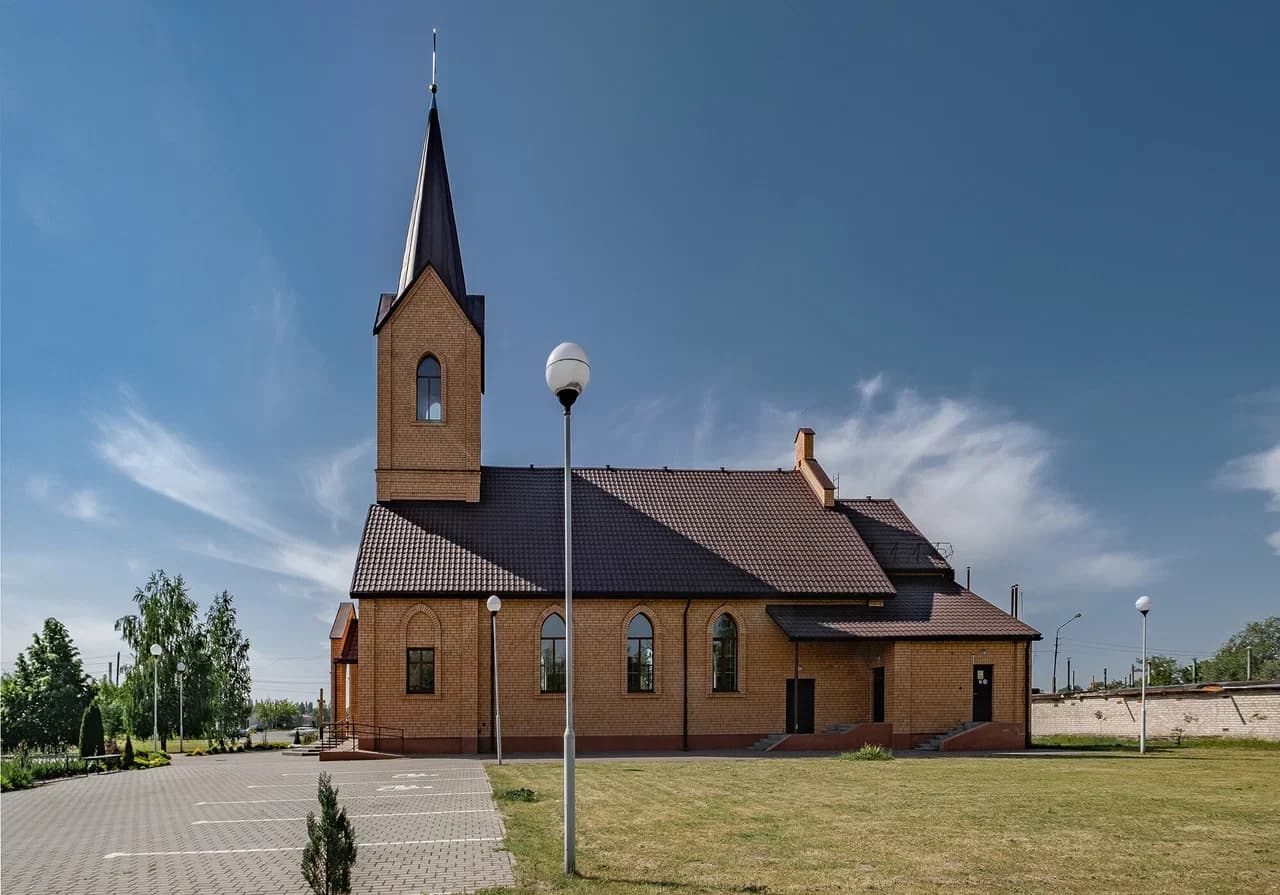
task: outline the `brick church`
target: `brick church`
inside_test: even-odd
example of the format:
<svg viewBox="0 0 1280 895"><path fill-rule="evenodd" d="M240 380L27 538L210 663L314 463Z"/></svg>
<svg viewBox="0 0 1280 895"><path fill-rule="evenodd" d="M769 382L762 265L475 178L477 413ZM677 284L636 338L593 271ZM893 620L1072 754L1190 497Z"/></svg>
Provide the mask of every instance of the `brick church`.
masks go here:
<svg viewBox="0 0 1280 895"><path fill-rule="evenodd" d="M959 584L946 559L891 499L839 500L818 459L813 430L794 432L794 466L783 470L580 468L573 470L575 724L579 751L735 748L844 749L870 742L902 749L933 742L945 749L1022 748L1028 736L1031 643L1040 633ZM474 753L495 747L491 621L485 600L497 594L498 668L504 750L512 752L559 752L564 725L563 474L560 468L482 466L481 404L484 387L486 297L467 292L434 89L397 291L380 296L372 329L377 341L376 502L368 510L347 602L340 604L330 637L332 703L341 738L361 752Z"/></svg>

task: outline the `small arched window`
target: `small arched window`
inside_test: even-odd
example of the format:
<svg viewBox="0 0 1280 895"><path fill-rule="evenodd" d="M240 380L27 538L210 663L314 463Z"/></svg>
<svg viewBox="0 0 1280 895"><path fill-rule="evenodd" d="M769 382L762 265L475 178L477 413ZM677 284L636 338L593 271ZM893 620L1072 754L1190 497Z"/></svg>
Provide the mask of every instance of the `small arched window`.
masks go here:
<svg viewBox="0 0 1280 895"><path fill-rule="evenodd" d="M427 354L420 362L417 371L417 419L425 421L442 421L441 367L437 359Z"/></svg>
<svg viewBox="0 0 1280 895"><path fill-rule="evenodd" d="M566 687L565 622L559 614L552 614L544 620L541 631L541 693L565 693Z"/></svg>
<svg viewBox="0 0 1280 895"><path fill-rule="evenodd" d="M627 692L640 693L649 693L654 691L654 641L653 627L648 617L642 613L636 615L631 621L628 627L627 678Z"/></svg>
<svg viewBox="0 0 1280 895"><path fill-rule="evenodd" d="M727 613L723 613L714 624L712 641L713 692L733 692L738 689L737 681L738 633L736 621Z"/></svg>

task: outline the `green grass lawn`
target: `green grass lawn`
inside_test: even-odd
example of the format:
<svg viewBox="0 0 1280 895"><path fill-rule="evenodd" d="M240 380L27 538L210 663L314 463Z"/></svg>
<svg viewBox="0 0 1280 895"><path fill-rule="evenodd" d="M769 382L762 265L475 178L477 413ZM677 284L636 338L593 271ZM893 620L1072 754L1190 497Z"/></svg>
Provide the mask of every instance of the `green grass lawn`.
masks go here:
<svg viewBox="0 0 1280 895"><path fill-rule="evenodd" d="M506 822L521 892L681 893L988 892L1096 893L1101 892L1280 892L1280 750L1182 747L1147 754L1095 752L1072 757L903 759L889 762L860 762L830 758L579 763L578 769L578 880L561 876L561 772L558 764L519 764L488 768ZM533 789L534 802L502 800L504 791Z"/></svg>

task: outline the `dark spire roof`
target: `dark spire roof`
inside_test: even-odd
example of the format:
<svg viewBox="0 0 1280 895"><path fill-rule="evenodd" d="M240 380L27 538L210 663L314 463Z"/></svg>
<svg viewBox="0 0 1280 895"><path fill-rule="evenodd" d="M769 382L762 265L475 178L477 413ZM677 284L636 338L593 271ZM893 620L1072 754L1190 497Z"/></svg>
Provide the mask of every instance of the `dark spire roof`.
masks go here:
<svg viewBox="0 0 1280 895"><path fill-rule="evenodd" d="M430 263L459 304L465 303L467 295L461 255L459 246L436 101L433 94L407 236L398 293L402 294Z"/></svg>

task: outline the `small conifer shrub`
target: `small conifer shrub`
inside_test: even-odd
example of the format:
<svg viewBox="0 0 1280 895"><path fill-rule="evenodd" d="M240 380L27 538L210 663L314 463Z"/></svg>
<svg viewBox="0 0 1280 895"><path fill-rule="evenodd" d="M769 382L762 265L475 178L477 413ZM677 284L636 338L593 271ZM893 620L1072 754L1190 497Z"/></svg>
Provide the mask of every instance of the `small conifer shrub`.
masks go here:
<svg viewBox="0 0 1280 895"><path fill-rule="evenodd" d="M131 737L127 734L122 761L122 768L126 770L133 768L134 764L134 750Z"/></svg>
<svg viewBox="0 0 1280 895"><path fill-rule="evenodd" d="M351 888L351 870L356 860L357 852L354 831L344 809L338 806L338 790L332 786L330 774L323 773L319 776L318 795L321 811L318 819L313 811L306 817L308 840L302 859L301 872L314 895L349 895Z"/></svg>

